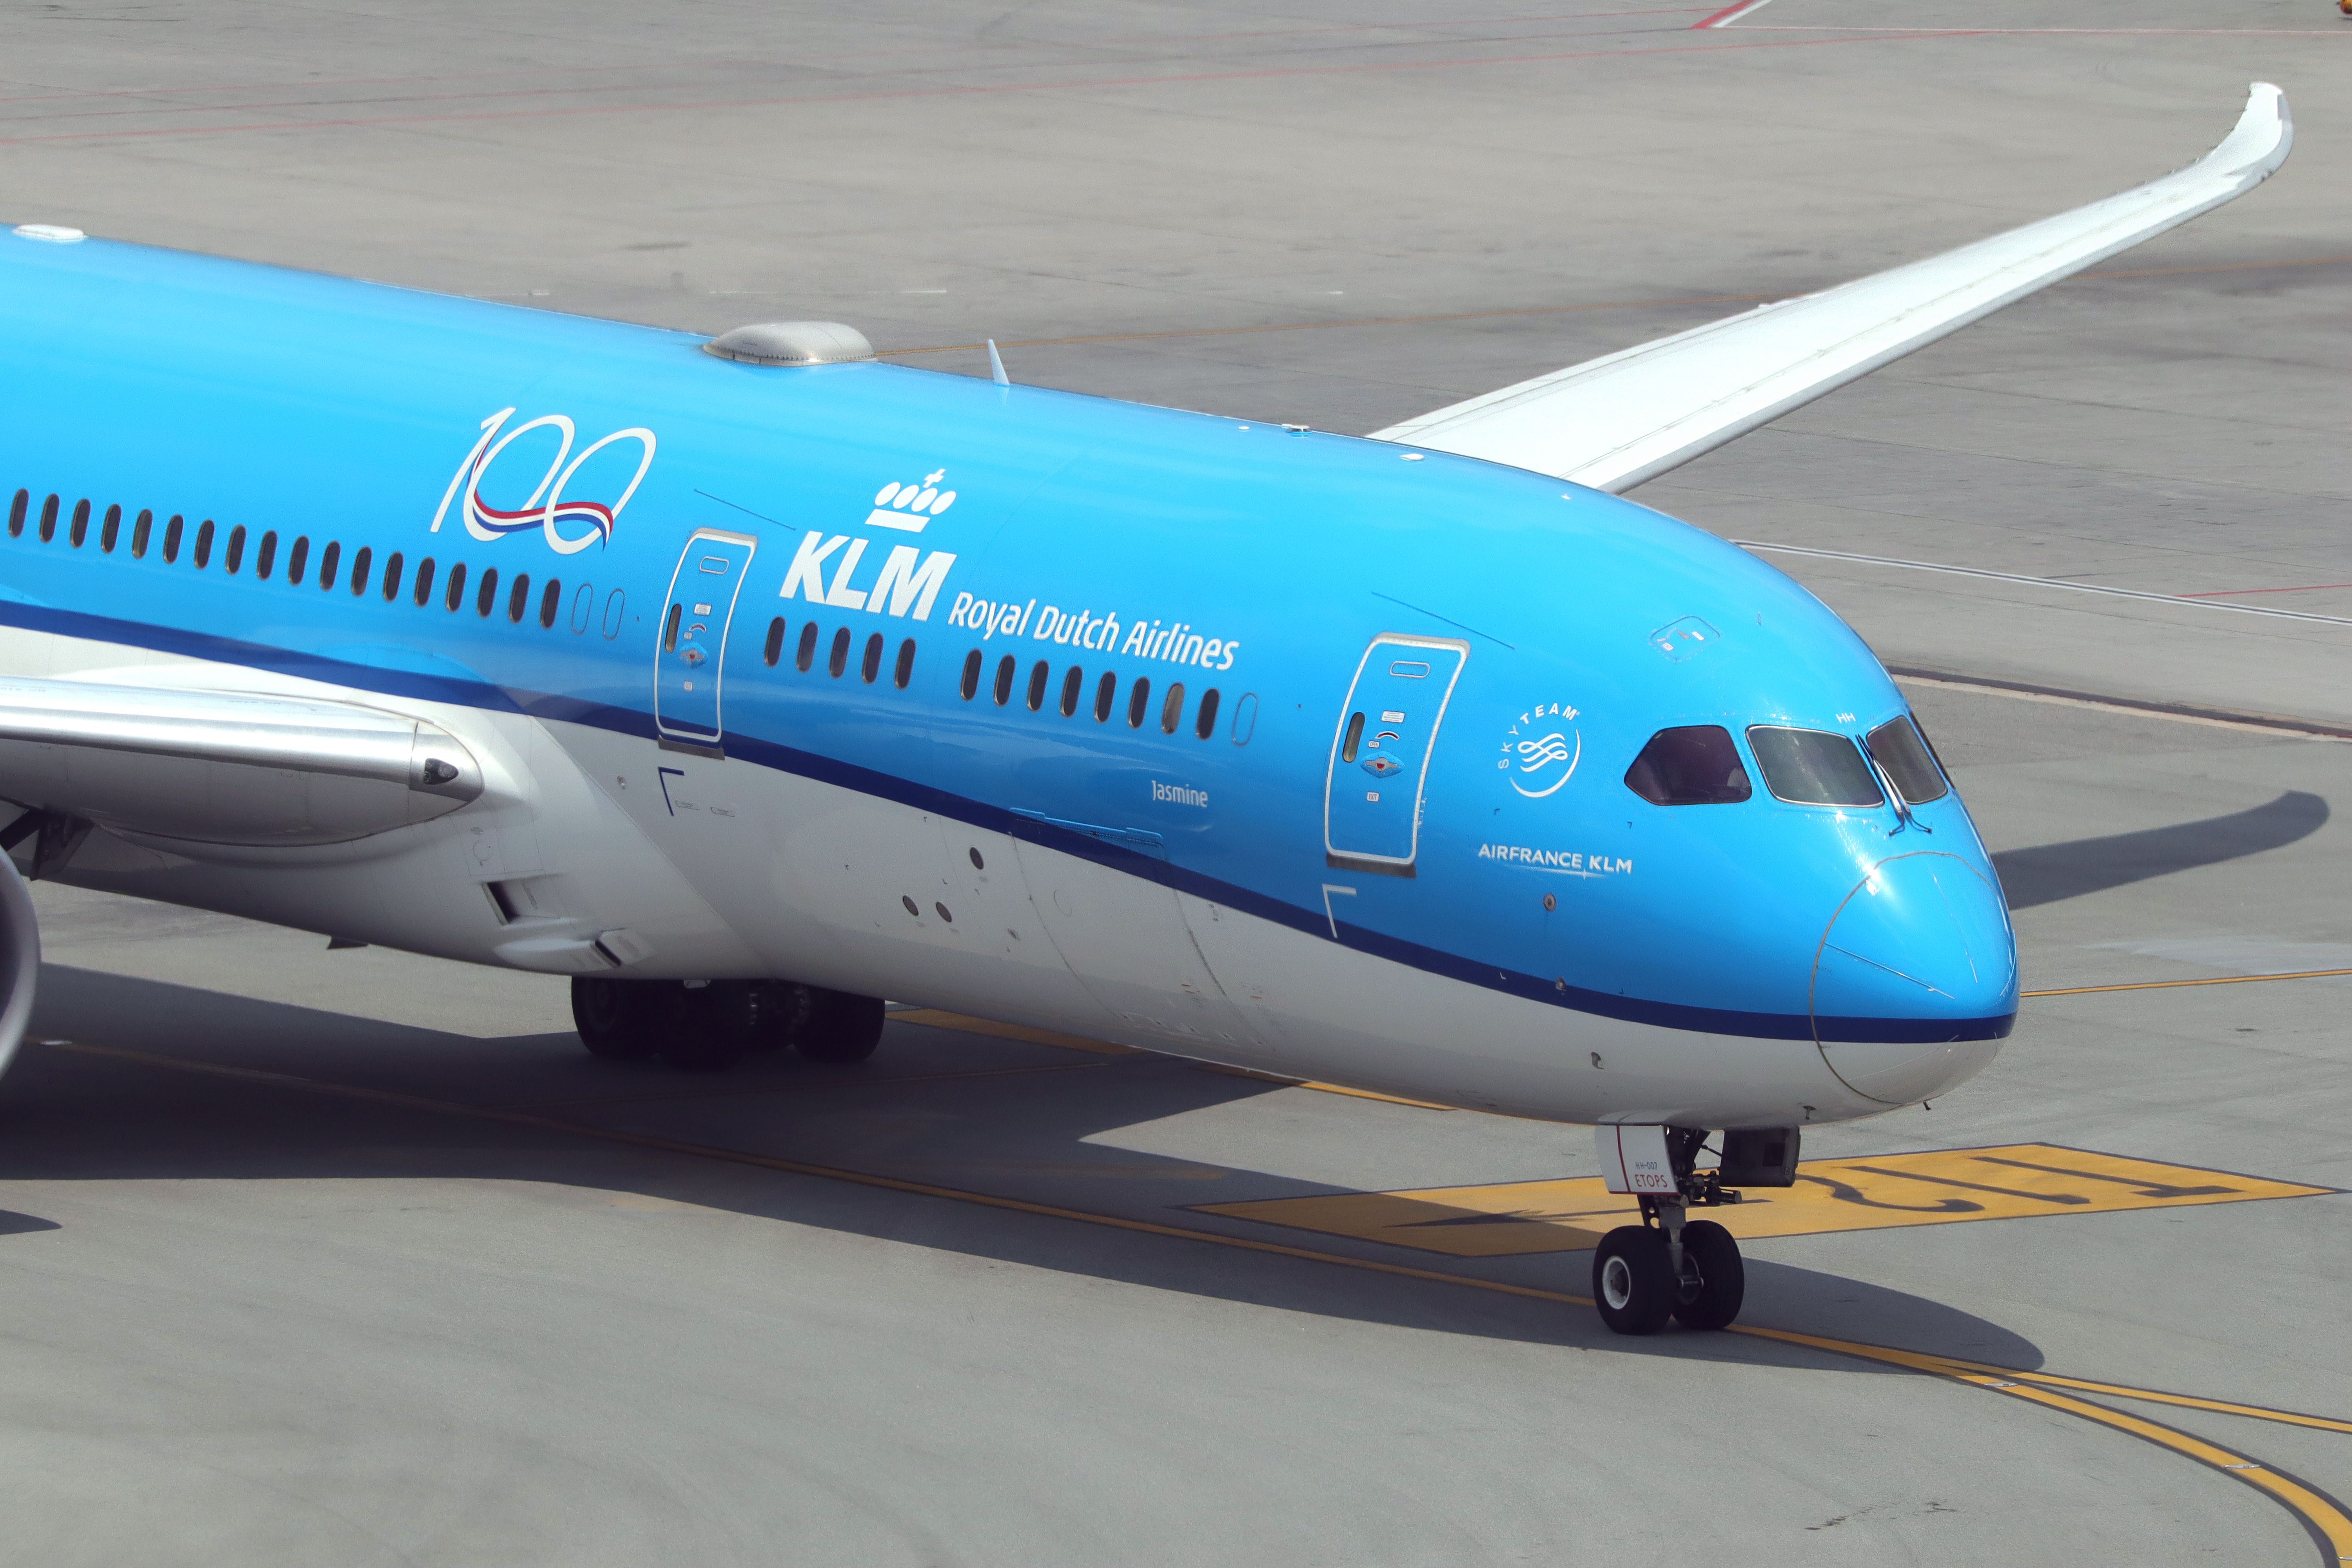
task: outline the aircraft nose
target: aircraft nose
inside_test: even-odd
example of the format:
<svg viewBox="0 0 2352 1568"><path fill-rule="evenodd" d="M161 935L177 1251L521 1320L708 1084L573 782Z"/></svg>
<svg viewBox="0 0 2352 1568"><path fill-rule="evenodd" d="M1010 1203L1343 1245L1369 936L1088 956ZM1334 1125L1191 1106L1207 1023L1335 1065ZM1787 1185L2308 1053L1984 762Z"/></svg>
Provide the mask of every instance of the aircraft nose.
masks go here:
<svg viewBox="0 0 2352 1568"><path fill-rule="evenodd" d="M1888 858L1873 868L1844 900L1827 926L1814 963L1811 989L1814 1031L1823 1059L1855 1092L1887 1104L1910 1104L1944 1092L1981 1069L2011 1030L2017 1006L2015 947L2005 902L1990 877L1957 854L1920 850Z"/></svg>

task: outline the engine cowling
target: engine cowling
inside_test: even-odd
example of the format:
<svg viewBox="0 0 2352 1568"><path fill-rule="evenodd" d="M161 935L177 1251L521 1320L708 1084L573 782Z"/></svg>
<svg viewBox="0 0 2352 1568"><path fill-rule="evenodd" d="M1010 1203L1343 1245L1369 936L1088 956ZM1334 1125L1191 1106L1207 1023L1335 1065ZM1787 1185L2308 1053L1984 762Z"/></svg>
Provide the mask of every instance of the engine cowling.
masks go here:
<svg viewBox="0 0 2352 1568"><path fill-rule="evenodd" d="M26 881L9 857L0 853L0 987L5 987L5 1001L0 1001L0 1073L5 1073L21 1044L31 1018L40 963L39 933L36 911Z"/></svg>

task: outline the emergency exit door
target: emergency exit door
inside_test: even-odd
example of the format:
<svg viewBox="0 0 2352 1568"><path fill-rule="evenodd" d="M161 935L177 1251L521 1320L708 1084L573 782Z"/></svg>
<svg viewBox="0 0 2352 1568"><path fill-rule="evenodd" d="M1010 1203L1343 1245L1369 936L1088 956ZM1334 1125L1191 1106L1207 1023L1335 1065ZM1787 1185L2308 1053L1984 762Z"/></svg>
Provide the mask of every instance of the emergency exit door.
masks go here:
<svg viewBox="0 0 2352 1568"><path fill-rule="evenodd" d="M1426 773L1444 710L1469 649L1466 642L1385 633L1372 640L1359 666L1335 733L1327 781L1326 844L1328 863L1405 876L1412 876Z"/></svg>
<svg viewBox="0 0 2352 1568"><path fill-rule="evenodd" d="M689 537L677 566L659 627L656 658L655 714L663 743L716 750L722 744L721 682L728 626L757 542L751 535L701 529Z"/></svg>

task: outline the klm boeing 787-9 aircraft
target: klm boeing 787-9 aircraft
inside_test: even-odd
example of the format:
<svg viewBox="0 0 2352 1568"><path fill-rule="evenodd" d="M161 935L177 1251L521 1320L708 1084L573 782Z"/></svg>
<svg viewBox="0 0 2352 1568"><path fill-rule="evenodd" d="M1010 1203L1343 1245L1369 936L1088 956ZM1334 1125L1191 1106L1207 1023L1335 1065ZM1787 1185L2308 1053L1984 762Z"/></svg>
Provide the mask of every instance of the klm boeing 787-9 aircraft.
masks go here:
<svg viewBox="0 0 2352 1568"><path fill-rule="evenodd" d="M1971 822L1885 671L1852 630L1781 572L1617 494L2025 295L2242 194L2284 161L2290 130L2278 89L2258 83L2234 132L2203 161L2139 188L1942 256L1648 343L1355 438L881 364L851 328L773 322L703 339L120 243L34 222L0 236L0 338L9 366L0 486L0 797L16 805L0 889L8 990L0 1064L25 1030L39 948L24 873L471 962L569 975L587 1048L715 1068L764 1040L842 1061L873 1050L887 997L1446 1104L1599 1125L1611 1183L1643 1209L1595 1254L1595 1295L1612 1328L1720 1327L1740 1306L1741 1262L1727 1231L1686 1213L1791 1177L1801 1129L1923 1100L1975 1074L2011 1030L2018 994L2008 910Z"/></svg>

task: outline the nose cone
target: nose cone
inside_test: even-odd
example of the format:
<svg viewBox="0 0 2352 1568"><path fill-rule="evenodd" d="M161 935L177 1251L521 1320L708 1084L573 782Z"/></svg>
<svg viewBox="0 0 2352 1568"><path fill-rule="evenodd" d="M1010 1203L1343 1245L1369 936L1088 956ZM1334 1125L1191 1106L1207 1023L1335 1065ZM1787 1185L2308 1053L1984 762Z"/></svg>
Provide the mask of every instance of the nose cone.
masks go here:
<svg viewBox="0 0 2352 1568"><path fill-rule="evenodd" d="M1943 1092L1980 1070L2011 1029L2017 1006L2015 948L2005 903L1990 878L1958 855L1922 850L1881 861L1849 894L1827 926L1815 960L1811 990L1814 1030L1822 1057L1834 1073L1857 1093L1888 1104L1909 1104Z"/></svg>

